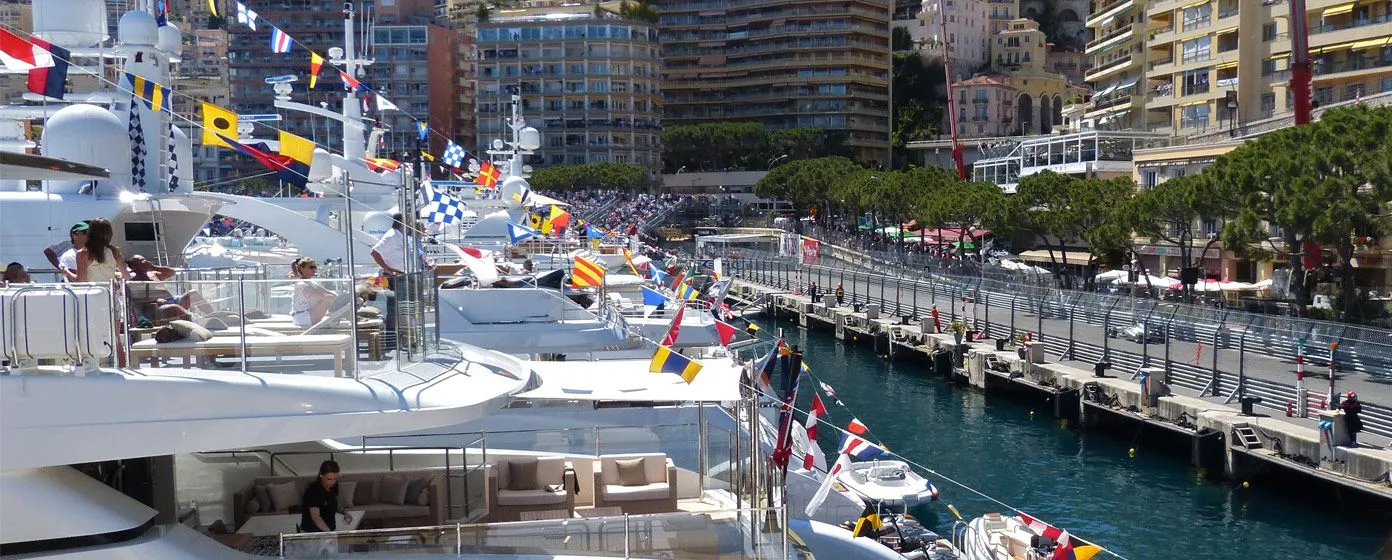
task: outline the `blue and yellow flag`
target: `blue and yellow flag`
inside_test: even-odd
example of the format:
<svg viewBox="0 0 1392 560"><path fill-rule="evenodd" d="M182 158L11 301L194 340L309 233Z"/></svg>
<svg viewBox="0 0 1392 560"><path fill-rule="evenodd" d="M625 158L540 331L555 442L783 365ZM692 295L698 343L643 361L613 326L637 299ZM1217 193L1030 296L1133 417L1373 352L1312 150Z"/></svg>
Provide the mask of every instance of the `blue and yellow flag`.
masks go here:
<svg viewBox="0 0 1392 560"><path fill-rule="evenodd" d="M690 300L699 296L699 292L687 282L682 282L675 291L679 298L685 300Z"/></svg>
<svg viewBox="0 0 1392 560"><path fill-rule="evenodd" d="M703 366L687 357L665 346L659 346L650 363L650 373L672 373L680 375L686 383L691 384Z"/></svg>
<svg viewBox="0 0 1392 560"><path fill-rule="evenodd" d="M169 89L160 85L160 84L130 73L125 73L131 92L141 99L149 109L156 111L171 111L172 103Z"/></svg>

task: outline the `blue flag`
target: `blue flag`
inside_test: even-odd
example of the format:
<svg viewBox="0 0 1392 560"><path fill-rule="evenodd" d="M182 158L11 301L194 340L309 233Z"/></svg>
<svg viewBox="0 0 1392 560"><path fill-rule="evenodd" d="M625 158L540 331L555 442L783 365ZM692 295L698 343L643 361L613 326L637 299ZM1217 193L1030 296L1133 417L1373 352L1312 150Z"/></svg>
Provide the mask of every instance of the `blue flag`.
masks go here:
<svg viewBox="0 0 1392 560"><path fill-rule="evenodd" d="M586 224L586 236L590 238L606 238L611 237L606 233L590 224Z"/></svg>
<svg viewBox="0 0 1392 560"><path fill-rule="evenodd" d="M507 222L507 229L511 244L515 244L532 237L540 236L539 232L530 228L509 222Z"/></svg>
<svg viewBox="0 0 1392 560"><path fill-rule="evenodd" d="M659 270L654 266L652 269L652 278L655 284L662 286L667 283L667 274Z"/></svg>
<svg viewBox="0 0 1392 560"><path fill-rule="evenodd" d="M667 302L668 298L662 294L645 286L642 287L643 305L654 306L658 306Z"/></svg>
<svg viewBox="0 0 1392 560"><path fill-rule="evenodd" d="M429 129L428 124L424 121L420 121L417 123L418 131L418 140L422 142L426 141L428 135Z"/></svg>

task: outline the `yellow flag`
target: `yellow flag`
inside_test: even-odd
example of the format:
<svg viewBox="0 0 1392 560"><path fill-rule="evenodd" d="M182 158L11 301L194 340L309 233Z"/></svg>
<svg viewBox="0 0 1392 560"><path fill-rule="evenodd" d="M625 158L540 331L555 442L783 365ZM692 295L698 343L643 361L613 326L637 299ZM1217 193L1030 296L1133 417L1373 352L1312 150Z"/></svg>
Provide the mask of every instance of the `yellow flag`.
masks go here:
<svg viewBox="0 0 1392 560"><path fill-rule="evenodd" d="M212 16L220 17L217 7L216 0L208 0L209 8Z"/></svg>
<svg viewBox="0 0 1392 560"><path fill-rule="evenodd" d="M279 154L286 156L300 163L307 164L311 164L315 144L310 140L285 131L280 131L279 136Z"/></svg>
<svg viewBox="0 0 1392 560"><path fill-rule="evenodd" d="M238 138L238 115L233 112L210 103L204 102L202 106L203 120L203 129L202 143L206 146L219 146L229 148L234 148L224 140L218 135L234 140Z"/></svg>
<svg viewBox="0 0 1392 560"><path fill-rule="evenodd" d="M315 88L317 83L317 77L324 60L325 59L316 52L311 52L310 78L309 87L311 89Z"/></svg>

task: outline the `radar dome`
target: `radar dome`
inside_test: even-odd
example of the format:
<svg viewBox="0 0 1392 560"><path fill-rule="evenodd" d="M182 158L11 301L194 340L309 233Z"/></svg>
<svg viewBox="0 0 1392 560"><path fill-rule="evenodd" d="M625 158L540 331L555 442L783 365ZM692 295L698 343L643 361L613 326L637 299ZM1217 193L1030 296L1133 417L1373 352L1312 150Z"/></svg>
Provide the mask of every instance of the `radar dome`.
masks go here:
<svg viewBox="0 0 1392 560"><path fill-rule="evenodd" d="M118 41L124 45L131 46L156 46L159 42L158 25L154 16L146 12L137 10L128 12L120 17L118 25Z"/></svg>
<svg viewBox="0 0 1392 560"><path fill-rule="evenodd" d="M170 62L177 62L181 60L182 42L182 33L177 26L172 23L168 23L167 25L157 28L158 40L157 45L157 49L167 54L170 58Z"/></svg>
<svg viewBox="0 0 1392 560"><path fill-rule="evenodd" d="M371 212L365 216L362 220L361 230L373 236L379 236L384 234L391 228L393 220L390 213L382 212Z"/></svg>
<svg viewBox="0 0 1392 560"><path fill-rule="evenodd" d="M312 182L319 182L330 180L333 174L333 163L332 158L329 152L322 148L315 148L312 155L310 169L308 175L308 180Z"/></svg>
<svg viewBox="0 0 1392 560"><path fill-rule="evenodd" d="M59 109L47 121L41 135L41 153L45 156L106 168L111 178L97 182L97 194L110 194L116 192L120 186L130 184L130 162L129 135L126 125L112 113L95 105L75 104ZM76 193L87 181L49 181L50 192L61 193Z"/></svg>
<svg viewBox="0 0 1392 560"><path fill-rule="evenodd" d="M529 185L525 178L517 176L508 176L501 181L499 188L500 198L504 201L518 201L521 197L523 192L529 190Z"/></svg>
<svg viewBox="0 0 1392 560"><path fill-rule="evenodd" d="M525 127L519 131L519 147L525 150L535 150L541 146L541 135L539 131L532 127Z"/></svg>
<svg viewBox="0 0 1392 560"><path fill-rule="evenodd" d="M107 38L106 31L107 27L106 6L104 0L45 0L32 3L33 35L65 48L83 48L95 45Z"/></svg>

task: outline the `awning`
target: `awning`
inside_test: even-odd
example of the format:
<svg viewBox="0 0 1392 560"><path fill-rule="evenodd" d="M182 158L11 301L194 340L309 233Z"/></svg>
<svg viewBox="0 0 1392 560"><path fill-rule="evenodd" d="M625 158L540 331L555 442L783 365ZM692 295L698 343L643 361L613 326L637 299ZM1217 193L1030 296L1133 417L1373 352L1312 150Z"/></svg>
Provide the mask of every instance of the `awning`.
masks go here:
<svg viewBox="0 0 1392 560"><path fill-rule="evenodd" d="M1237 59L1232 61L1226 62L1218 64L1215 68L1221 70L1221 69L1234 68L1238 65Z"/></svg>
<svg viewBox="0 0 1392 560"><path fill-rule="evenodd" d="M1328 17L1348 13L1352 11L1356 3L1357 2L1351 2L1349 3L1328 8L1323 11L1323 17Z"/></svg>
<svg viewBox="0 0 1392 560"><path fill-rule="evenodd" d="M1072 251L1068 252L1053 251L1054 258L1059 262L1071 265L1077 265L1084 266L1089 264L1091 255L1089 253ZM1050 256L1050 250L1033 250L1023 252L1018 255L1019 259L1025 261L1048 263L1055 262Z"/></svg>
<svg viewBox="0 0 1392 560"><path fill-rule="evenodd" d="M1115 86L1115 89L1120 90L1128 88L1133 86L1137 82L1139 78L1135 78Z"/></svg>
<svg viewBox="0 0 1392 560"><path fill-rule="evenodd" d="M1392 46L1392 38L1382 37L1381 38L1369 39L1357 41L1352 41L1315 48L1310 48L1311 54L1316 54L1346 50L1356 50L1388 46Z"/></svg>

